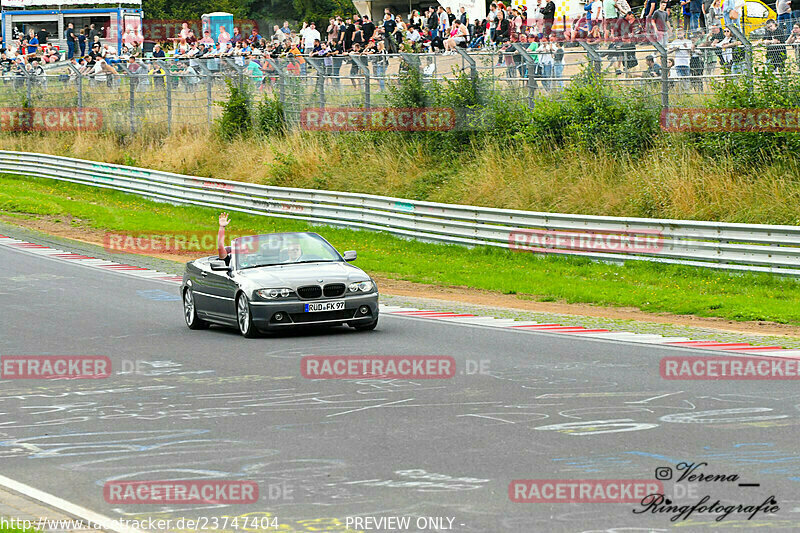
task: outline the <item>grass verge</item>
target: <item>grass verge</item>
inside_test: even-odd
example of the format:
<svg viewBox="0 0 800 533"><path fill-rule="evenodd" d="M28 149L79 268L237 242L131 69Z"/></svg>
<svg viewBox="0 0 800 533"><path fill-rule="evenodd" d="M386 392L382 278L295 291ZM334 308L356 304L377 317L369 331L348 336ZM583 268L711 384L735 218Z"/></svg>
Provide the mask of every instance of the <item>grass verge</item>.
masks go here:
<svg viewBox="0 0 800 533"><path fill-rule="evenodd" d="M121 139L109 133L35 133L23 135L0 135L0 149L47 153L193 175L272 185L376 194L431 201L537 211L614 216L704 220L731 222L800 225L797 207L800 201L800 164L780 161L749 169L724 156L714 159L702 156L689 142L664 140L639 159L599 155L583 149L485 138L455 151L439 151L426 145L425 139L388 134L380 136L299 132L227 142L208 132L178 130L165 137L143 134Z"/></svg>
<svg viewBox="0 0 800 533"><path fill-rule="evenodd" d="M317 231L340 250L355 249L361 251L357 265L369 272L389 278L445 286L461 286L513 294L527 299L637 308L643 311L714 317L740 321L768 321L800 325L800 281L764 274L733 274L706 269L632 261L622 265L595 263L583 258L547 256L483 247L470 249L455 245L444 245L405 240L388 234L312 225L304 222L261 216L234 214L231 232L244 229L261 233L281 231ZM70 216L74 226L104 231L123 231L215 232L217 211L193 206L176 206L144 200L132 195L45 179L0 175L0 213L21 216Z"/></svg>

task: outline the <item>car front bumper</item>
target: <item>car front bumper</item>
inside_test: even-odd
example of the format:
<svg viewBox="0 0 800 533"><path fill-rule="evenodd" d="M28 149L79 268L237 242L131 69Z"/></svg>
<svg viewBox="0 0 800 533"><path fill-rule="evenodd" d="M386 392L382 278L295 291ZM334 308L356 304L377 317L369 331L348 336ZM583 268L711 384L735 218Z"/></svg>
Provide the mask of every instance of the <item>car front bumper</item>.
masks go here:
<svg viewBox="0 0 800 533"><path fill-rule="evenodd" d="M253 322L256 328L263 331L279 329L293 326L314 325L368 324L377 319L379 293L373 292L368 294L316 300L266 301L251 301L250 305ZM305 305L309 303L321 303L338 300L344 300L345 306L342 311L305 312ZM278 320L276 315L280 315L282 319Z"/></svg>

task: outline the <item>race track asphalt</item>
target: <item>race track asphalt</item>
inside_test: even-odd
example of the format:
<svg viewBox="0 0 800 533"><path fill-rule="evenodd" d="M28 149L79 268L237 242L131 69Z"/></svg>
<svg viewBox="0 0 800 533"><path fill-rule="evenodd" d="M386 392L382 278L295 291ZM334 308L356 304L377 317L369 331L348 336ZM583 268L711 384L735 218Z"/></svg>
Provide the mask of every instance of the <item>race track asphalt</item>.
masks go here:
<svg viewBox="0 0 800 533"><path fill-rule="evenodd" d="M349 517L411 517L409 528L352 529L366 531L546 532L629 531L800 530L800 441L797 381L666 381L659 374L660 358L675 355L710 355L704 351L470 326L385 315L374 332L357 332L344 328L307 331L249 340L228 329L190 331L184 324L176 285L94 270L0 247L0 355L108 355L114 374L102 380L0 380L0 474L112 517L276 517L282 531L344 531ZM515 503L509 499L509 484L516 479L653 479L658 467L673 467L682 462L708 463L697 472L739 476L737 480L663 485L678 505L692 505L706 495L727 505L757 505L773 495L780 509L774 514L733 514L716 523L717 515L695 513L687 520L669 521L673 513L642 513L638 503ZM447 355L456 358L457 376L440 380L311 380L301 377L300 360L305 355ZM260 502L247 505L113 504L103 498L104 483L115 480L174 480L178 479L250 480L259 484ZM427 526L419 517L444 517L444 526ZM482 365L484 373L465 372Z"/></svg>

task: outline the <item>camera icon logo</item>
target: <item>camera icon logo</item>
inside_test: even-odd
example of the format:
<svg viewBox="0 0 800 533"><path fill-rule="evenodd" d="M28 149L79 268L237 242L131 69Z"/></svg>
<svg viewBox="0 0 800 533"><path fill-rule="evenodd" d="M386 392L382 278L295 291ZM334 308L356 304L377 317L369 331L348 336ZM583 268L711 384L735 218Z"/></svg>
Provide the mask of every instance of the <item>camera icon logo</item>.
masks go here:
<svg viewBox="0 0 800 533"><path fill-rule="evenodd" d="M672 479L673 473L672 468L668 467L658 467L655 471L655 479L658 480L663 481Z"/></svg>

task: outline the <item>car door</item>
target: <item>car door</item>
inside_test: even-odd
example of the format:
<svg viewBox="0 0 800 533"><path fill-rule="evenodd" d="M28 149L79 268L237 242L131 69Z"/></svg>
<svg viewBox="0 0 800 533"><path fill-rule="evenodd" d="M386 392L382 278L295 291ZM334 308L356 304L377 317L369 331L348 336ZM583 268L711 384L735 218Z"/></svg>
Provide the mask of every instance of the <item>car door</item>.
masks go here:
<svg viewBox="0 0 800 533"><path fill-rule="evenodd" d="M208 290L206 286L206 278L210 272L210 258L203 258L190 263L187 269L188 277L187 281L191 281L191 286L194 298L195 306L198 316L206 316L211 309L211 299L208 295Z"/></svg>
<svg viewBox="0 0 800 533"><path fill-rule="evenodd" d="M232 272L222 271L208 271L203 280L204 288L207 294L210 316L215 319L236 324L235 302L234 297L238 286L234 280Z"/></svg>

